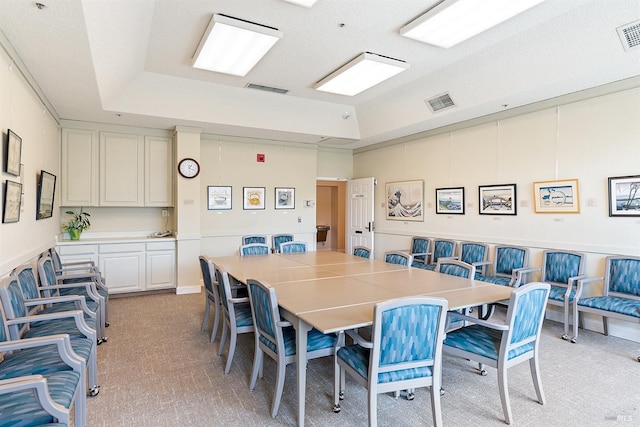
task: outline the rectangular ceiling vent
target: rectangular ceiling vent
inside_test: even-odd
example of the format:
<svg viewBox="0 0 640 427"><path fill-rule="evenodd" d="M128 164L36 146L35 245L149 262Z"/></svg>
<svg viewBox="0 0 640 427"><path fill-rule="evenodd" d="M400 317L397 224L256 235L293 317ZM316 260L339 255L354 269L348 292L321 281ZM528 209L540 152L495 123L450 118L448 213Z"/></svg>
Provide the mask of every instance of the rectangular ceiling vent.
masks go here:
<svg viewBox="0 0 640 427"><path fill-rule="evenodd" d="M425 100L425 102L429 107L433 113L455 106L454 102L448 93L440 95L436 96L436 97Z"/></svg>
<svg viewBox="0 0 640 427"><path fill-rule="evenodd" d="M272 87L261 85L249 83L245 87L249 88L254 89L270 92L282 94L285 94L289 91L286 89L284 89Z"/></svg>
<svg viewBox="0 0 640 427"><path fill-rule="evenodd" d="M617 28L618 33L622 43L625 51L628 51L640 47L640 20L628 24L621 27Z"/></svg>

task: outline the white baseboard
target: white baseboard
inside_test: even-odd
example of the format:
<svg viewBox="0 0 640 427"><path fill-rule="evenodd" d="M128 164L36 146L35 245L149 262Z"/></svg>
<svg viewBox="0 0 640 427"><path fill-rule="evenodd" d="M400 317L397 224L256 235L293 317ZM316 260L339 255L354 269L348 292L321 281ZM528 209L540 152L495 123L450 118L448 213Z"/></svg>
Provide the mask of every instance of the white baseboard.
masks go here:
<svg viewBox="0 0 640 427"><path fill-rule="evenodd" d="M195 286L178 286L176 289L176 295L190 294L195 293L200 293L202 288L199 284Z"/></svg>
<svg viewBox="0 0 640 427"><path fill-rule="evenodd" d="M633 323L610 318L609 321L609 335L621 338L640 343L640 325ZM584 329L600 333L604 333L602 319L602 317L588 314L583 317ZM562 323L564 322L563 317L563 312L553 307L547 307L546 318Z"/></svg>

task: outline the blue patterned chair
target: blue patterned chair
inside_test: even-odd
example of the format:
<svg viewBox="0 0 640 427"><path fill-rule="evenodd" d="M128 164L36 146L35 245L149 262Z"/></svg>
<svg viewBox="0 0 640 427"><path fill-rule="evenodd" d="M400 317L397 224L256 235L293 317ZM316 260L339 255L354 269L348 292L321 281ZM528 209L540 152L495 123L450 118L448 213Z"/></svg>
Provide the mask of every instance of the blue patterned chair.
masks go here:
<svg viewBox="0 0 640 427"><path fill-rule="evenodd" d="M25 301L17 276L10 276L0 282L0 298L6 317L6 323L11 339L16 340L27 338L45 337L61 334L69 334L73 350L82 360L88 372L88 381L89 395L94 396L98 394L100 390L97 378L97 341L94 321L91 326L91 319L85 319L82 311L78 310L32 315L28 314L29 305ZM55 303L55 298L40 300L40 303ZM80 295L76 298L85 298Z"/></svg>
<svg viewBox="0 0 640 427"><path fill-rule="evenodd" d="M82 261L62 263L59 255L53 246L49 251L41 255L41 258L48 255L53 262L54 272L59 284L69 284L88 281L94 283L92 292L101 298L102 312L102 317L107 327L109 326L108 309L108 290L105 284L105 280L102 274L92 261ZM73 286L62 286L58 289L60 294L84 294L86 286L80 286L80 289L73 289ZM39 275L41 269L38 265Z"/></svg>
<svg viewBox="0 0 640 427"><path fill-rule="evenodd" d="M353 249L353 255L369 259L370 257L371 259L371 251L368 247L364 246L354 246Z"/></svg>
<svg viewBox="0 0 640 427"><path fill-rule="evenodd" d="M405 252L397 251L387 251L384 256L384 262L395 264L407 266L411 266L413 262L413 256Z"/></svg>
<svg viewBox="0 0 640 427"><path fill-rule="evenodd" d="M213 308L213 325L210 338L210 342L214 342L217 334L220 316L220 300L219 296L218 285L215 279L215 271L212 260L204 256L199 256L199 260L205 293L205 310L201 330L205 331L208 324L209 316L211 312L211 308Z"/></svg>
<svg viewBox="0 0 640 427"><path fill-rule="evenodd" d="M430 262L422 265L417 264L413 265L423 269L434 271L436 267L437 261L441 258L449 258L454 257L456 248L456 242L452 240L440 239L432 239L432 252L430 258Z"/></svg>
<svg viewBox="0 0 640 427"><path fill-rule="evenodd" d="M84 388L86 381L86 363L73 350L69 334L63 334L41 337L11 340L7 319L0 303L0 354L2 358L0 362L0 426L33 426L56 422L68 426L70 422L70 409L75 406L75 427L86 427L86 397ZM17 281L15 277L2 279L3 283Z"/></svg>
<svg viewBox="0 0 640 427"><path fill-rule="evenodd" d="M307 252L307 243L298 241L291 241L285 242L280 244L280 253L302 253Z"/></svg>
<svg viewBox="0 0 640 427"><path fill-rule="evenodd" d="M85 295L80 296L71 294L54 297L55 304L49 303L44 303L45 299L42 294L55 288L48 287L48 281L47 277L41 277L41 282L43 286L39 287L33 267L27 263L14 269L11 275L18 276L20 285L27 307L27 311L29 315L75 310L83 310L86 320L91 319L88 323L97 327L98 335L97 344L99 345L108 340L105 335L105 326L102 320L101 300L96 297L95 299ZM91 286L88 282L86 286Z"/></svg>
<svg viewBox="0 0 640 427"><path fill-rule="evenodd" d="M549 283L533 282L515 289L511 295L504 323L495 323L467 316L462 317L473 325L448 332L444 344L444 352L479 363L479 370L482 375L486 375L484 364L498 369L498 383L501 401L506 423L512 424L512 415L507 380L507 369L528 360L539 404L544 404L545 399L542 387L538 360L539 352L539 340L550 289Z"/></svg>
<svg viewBox="0 0 640 427"><path fill-rule="evenodd" d="M408 252L412 257L412 266L418 266L418 267L427 263L430 255L430 251L431 239L426 237L417 236L413 236L411 240L411 244L408 251L402 250L402 252Z"/></svg>
<svg viewBox="0 0 640 427"><path fill-rule="evenodd" d="M573 335L572 342L576 342L578 334L578 318L581 313L589 313L602 316L604 334L609 335L608 317L615 319L640 323L640 257L634 256L608 256L605 263L605 273L603 277L590 278L579 280L573 307ZM602 296L582 296L585 285L596 281L603 281ZM636 359L640 362L640 356Z"/></svg>
<svg viewBox="0 0 640 427"><path fill-rule="evenodd" d="M254 328L249 301L248 297L234 297L231 287L230 281L230 277L225 269L215 264L215 274L221 302L223 321L223 326L218 354L220 356L224 349L227 337L229 334L229 347L227 360L225 368L225 375L230 372L231 365L235 351L238 334L254 332Z"/></svg>
<svg viewBox="0 0 640 427"><path fill-rule="evenodd" d="M441 273L461 277L466 279L473 280L475 273L475 267L465 262L454 259L440 258L437 263L435 271ZM458 318L451 315L447 317L447 322L445 327L445 331L448 332L456 328L465 326L466 323ZM462 310L457 310L456 312L467 315L468 315L471 309L466 309Z"/></svg>
<svg viewBox="0 0 640 427"><path fill-rule="evenodd" d="M489 245L477 242L464 241L458 243L458 253L455 258L475 267L478 273L485 274L486 272L487 265L490 264L488 260L489 256Z"/></svg>
<svg viewBox="0 0 640 427"><path fill-rule="evenodd" d="M259 243L251 243L247 244L241 245L239 250L241 256L262 255L266 255L270 253L270 249L267 244Z"/></svg>
<svg viewBox="0 0 640 427"><path fill-rule="evenodd" d="M544 250L542 256L542 263L540 281L551 284L548 304L563 307L564 331L562 338L566 340L569 339L570 325L569 320L570 316L569 313L575 298L575 291L577 284L577 280L585 278L584 274L585 262L585 254L579 252L558 250Z"/></svg>
<svg viewBox="0 0 640 427"><path fill-rule="evenodd" d="M442 426L442 418L440 396L442 365L442 350L446 313L448 305L446 299L422 297L410 297L381 302L375 305L373 314L372 341L367 341L350 330L348 333L355 343L338 349L335 359L334 396L334 412L340 412L339 400L344 398L344 376L346 372L368 390L369 426L377 426L377 394L421 387L430 387L433 422L434 426Z"/></svg>
<svg viewBox="0 0 640 427"><path fill-rule="evenodd" d="M525 282L526 274L540 269L529 267L529 249L524 247L495 245L495 251L493 263L490 263L490 270L486 274L476 273L476 280L506 286L517 287Z"/></svg>
<svg viewBox="0 0 640 427"><path fill-rule="evenodd" d="M264 283L257 280L249 279L247 284L250 297L250 303L255 325L255 350L253 366L249 388L253 391L255 387L258 376L262 377L264 357L265 354L272 358L277 364L276 382L274 396L270 416L275 417L278 412L284 386L286 366L296 361L296 332L290 322L283 321L280 316L275 290ZM307 360L328 356L334 354L337 336L333 334L323 334L315 329L308 331Z"/></svg>
<svg viewBox="0 0 640 427"><path fill-rule="evenodd" d="M258 234L251 234L253 235L248 235L242 236L242 245L245 245L255 243L267 244L267 237L266 235Z"/></svg>
<svg viewBox="0 0 640 427"><path fill-rule="evenodd" d="M280 253L280 244L285 242L289 242L294 240L294 236L291 234L274 234L276 235L272 235L272 251L276 253Z"/></svg>

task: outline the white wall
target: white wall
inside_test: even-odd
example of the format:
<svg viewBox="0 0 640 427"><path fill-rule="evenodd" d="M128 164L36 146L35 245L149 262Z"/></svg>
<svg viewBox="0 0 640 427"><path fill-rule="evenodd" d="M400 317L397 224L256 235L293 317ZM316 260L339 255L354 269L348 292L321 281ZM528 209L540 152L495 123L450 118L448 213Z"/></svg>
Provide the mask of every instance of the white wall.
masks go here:
<svg viewBox="0 0 640 427"><path fill-rule="evenodd" d="M376 241L376 258L391 249L407 248L413 235L480 241L492 244L505 243L531 247L533 266L541 266L541 251L545 248L558 248L582 251L587 254L587 275L603 275L604 257L610 254L640 255L640 217L608 217L607 177L615 176L640 175L640 89L634 89L580 102L405 143L361 152L354 155L354 177L374 176L379 181L375 193ZM385 183L402 180L425 180L425 222L386 221ZM579 180L581 212L577 214L540 214L534 212L533 182L575 178ZM479 215L478 210L478 186L517 183L517 216ZM465 187L465 215L439 215L435 213L435 188ZM627 331L616 330L620 334L630 333L640 341L640 328L622 322L619 327L631 329ZM589 325L595 329L602 329L599 319ZM587 291L594 294L598 289L592 288Z"/></svg>
<svg viewBox="0 0 640 427"><path fill-rule="evenodd" d="M4 207L4 193L6 180L22 183L23 196L19 223L0 223L0 277L9 273L11 269L20 264L33 260L37 255L55 244L55 237L61 228L58 210L54 208L52 218L36 221L36 209L37 177L42 169L57 176L54 205L59 206L60 189L59 144L59 130L57 122L46 109L19 70L4 50L0 48L0 127L2 135L2 143L0 153L0 181L2 185L2 198L0 204ZM14 131L22 140L22 174L18 177L4 173L5 167L5 153L8 129Z"/></svg>

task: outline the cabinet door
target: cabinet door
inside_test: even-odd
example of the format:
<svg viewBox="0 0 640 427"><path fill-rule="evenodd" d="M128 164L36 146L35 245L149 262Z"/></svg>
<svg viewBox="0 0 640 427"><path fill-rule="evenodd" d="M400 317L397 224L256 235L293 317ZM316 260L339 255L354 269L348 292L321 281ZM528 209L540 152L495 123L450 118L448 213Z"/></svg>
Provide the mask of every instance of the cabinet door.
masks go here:
<svg viewBox="0 0 640 427"><path fill-rule="evenodd" d="M135 292L144 290L145 285L144 264L144 251L138 252L107 253L99 255L99 259L100 269L105 279L105 283L110 293Z"/></svg>
<svg viewBox="0 0 640 427"><path fill-rule="evenodd" d="M158 289L175 288L175 251L151 251L146 253L146 290Z"/></svg>
<svg viewBox="0 0 640 427"><path fill-rule="evenodd" d="M144 182L145 182L144 201L144 206L169 207L173 206L173 171L172 138L165 137L145 136L145 164L144 169L145 173Z"/></svg>
<svg viewBox="0 0 640 427"><path fill-rule="evenodd" d="M144 198L144 144L141 136L115 133L100 133L100 206L143 206Z"/></svg>
<svg viewBox="0 0 640 427"><path fill-rule="evenodd" d="M98 140L96 131L72 129L62 129L61 160L61 206L98 206Z"/></svg>

